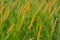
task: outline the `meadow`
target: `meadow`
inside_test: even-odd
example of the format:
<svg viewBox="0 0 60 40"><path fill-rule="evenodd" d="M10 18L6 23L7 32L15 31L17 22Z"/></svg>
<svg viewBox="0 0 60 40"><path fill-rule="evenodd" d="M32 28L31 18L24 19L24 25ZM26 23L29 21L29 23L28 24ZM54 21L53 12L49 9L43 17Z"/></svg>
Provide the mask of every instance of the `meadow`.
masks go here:
<svg viewBox="0 0 60 40"><path fill-rule="evenodd" d="M0 40L60 40L60 0L0 0Z"/></svg>

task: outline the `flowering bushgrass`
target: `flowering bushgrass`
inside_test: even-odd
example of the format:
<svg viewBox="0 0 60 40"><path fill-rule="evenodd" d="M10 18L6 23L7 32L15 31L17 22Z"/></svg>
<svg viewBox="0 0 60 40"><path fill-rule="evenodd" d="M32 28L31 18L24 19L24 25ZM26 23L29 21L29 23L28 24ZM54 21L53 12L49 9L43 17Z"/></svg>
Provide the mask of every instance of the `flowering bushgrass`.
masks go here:
<svg viewBox="0 0 60 40"><path fill-rule="evenodd" d="M0 0L0 40L60 40L60 1L58 0Z"/></svg>

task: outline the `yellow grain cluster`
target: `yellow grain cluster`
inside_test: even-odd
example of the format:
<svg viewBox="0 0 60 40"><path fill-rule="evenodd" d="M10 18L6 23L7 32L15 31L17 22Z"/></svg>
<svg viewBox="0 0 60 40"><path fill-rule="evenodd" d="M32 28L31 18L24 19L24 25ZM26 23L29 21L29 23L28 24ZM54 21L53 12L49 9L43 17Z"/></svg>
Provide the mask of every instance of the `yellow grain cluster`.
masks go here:
<svg viewBox="0 0 60 40"><path fill-rule="evenodd" d="M40 22L40 16L39 16L38 20L39 24L38 22L39 26L39 30L37 36L37 40L40 40L41 38L41 37L42 25Z"/></svg>
<svg viewBox="0 0 60 40"><path fill-rule="evenodd" d="M1 21L1 23L8 18L10 11L10 9L8 8L4 11L4 15L0 17L2 18L0 19Z"/></svg>
<svg viewBox="0 0 60 40"><path fill-rule="evenodd" d="M38 8L34 14L32 18L31 22L28 29L30 30L31 26L32 27L35 17L42 8L42 6L43 6L45 2L43 2Z"/></svg>
<svg viewBox="0 0 60 40"><path fill-rule="evenodd" d="M15 25L13 22L12 22L7 31L7 34L12 31Z"/></svg>
<svg viewBox="0 0 60 40"><path fill-rule="evenodd" d="M4 0L2 0L1 4L0 5L0 15L2 11L4 6Z"/></svg>
<svg viewBox="0 0 60 40"><path fill-rule="evenodd" d="M29 12L30 11L30 3L28 3L26 4L26 7L24 8L24 11L22 11L22 19L21 19L21 22L19 27L18 30L20 30L23 23L24 19L26 15L26 12ZM27 8L25 9L25 8Z"/></svg>
<svg viewBox="0 0 60 40"><path fill-rule="evenodd" d="M53 25L52 30L52 34L54 32L57 22L58 18L57 17Z"/></svg>

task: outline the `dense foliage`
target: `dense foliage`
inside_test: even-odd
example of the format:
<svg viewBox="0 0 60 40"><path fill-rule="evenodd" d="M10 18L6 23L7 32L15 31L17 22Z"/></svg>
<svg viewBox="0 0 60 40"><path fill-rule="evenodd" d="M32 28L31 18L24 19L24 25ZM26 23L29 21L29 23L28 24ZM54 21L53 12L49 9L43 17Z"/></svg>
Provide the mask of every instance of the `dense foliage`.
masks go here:
<svg viewBox="0 0 60 40"><path fill-rule="evenodd" d="M0 40L60 40L60 0L0 0Z"/></svg>

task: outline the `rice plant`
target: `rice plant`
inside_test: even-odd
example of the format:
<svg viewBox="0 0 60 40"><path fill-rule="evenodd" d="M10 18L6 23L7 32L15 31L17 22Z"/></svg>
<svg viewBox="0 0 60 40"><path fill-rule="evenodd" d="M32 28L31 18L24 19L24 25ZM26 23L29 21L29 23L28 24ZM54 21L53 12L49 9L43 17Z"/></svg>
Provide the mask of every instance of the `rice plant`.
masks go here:
<svg viewBox="0 0 60 40"><path fill-rule="evenodd" d="M60 0L0 0L0 40L60 40Z"/></svg>

